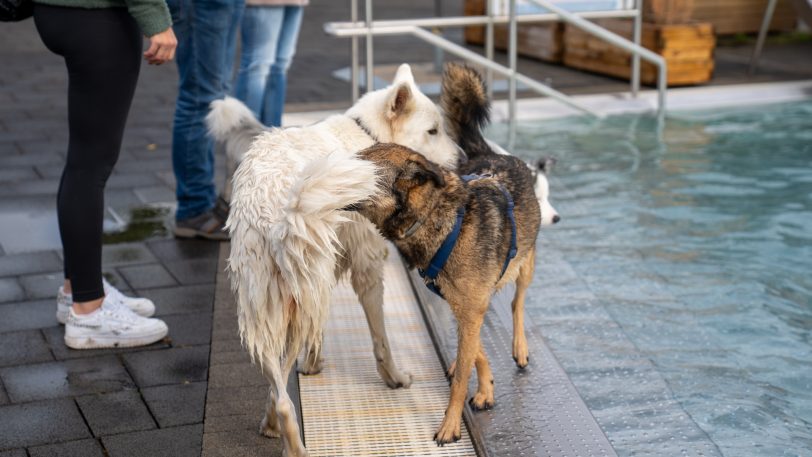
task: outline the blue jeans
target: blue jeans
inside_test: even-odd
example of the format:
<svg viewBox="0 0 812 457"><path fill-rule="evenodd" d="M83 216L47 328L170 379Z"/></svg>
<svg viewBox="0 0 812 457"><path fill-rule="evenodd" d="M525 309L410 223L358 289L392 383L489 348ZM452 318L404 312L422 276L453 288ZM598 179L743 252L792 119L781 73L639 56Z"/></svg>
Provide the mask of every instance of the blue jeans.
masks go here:
<svg viewBox="0 0 812 457"><path fill-rule="evenodd" d="M286 75L293 58L303 14L303 6L255 6L251 5L246 7L242 20L241 31L242 54L235 86L235 97L243 101L266 126L281 126L281 119L284 108L286 88Z"/></svg>
<svg viewBox="0 0 812 457"><path fill-rule="evenodd" d="M214 144L207 134L205 117L213 100L222 98L229 92L234 63L236 44L236 34L244 7L244 0L167 0L173 20L173 28L178 40L176 56L180 81L173 128L172 149L173 167L176 179L176 193L178 204L176 219L181 220L197 216L213 208L216 198L216 187L214 181Z"/></svg>

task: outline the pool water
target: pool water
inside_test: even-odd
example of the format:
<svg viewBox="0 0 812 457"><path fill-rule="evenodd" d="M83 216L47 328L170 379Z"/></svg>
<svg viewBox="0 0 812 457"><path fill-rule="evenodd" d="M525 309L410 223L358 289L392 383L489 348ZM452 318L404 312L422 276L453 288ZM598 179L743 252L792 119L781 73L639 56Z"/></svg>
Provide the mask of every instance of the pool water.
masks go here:
<svg viewBox="0 0 812 457"><path fill-rule="evenodd" d="M558 226L543 229L539 244L538 269L527 304L528 319L538 326L620 455L812 456L812 101L671 115L659 135L653 118L625 115L599 121L572 118L520 125L515 153L529 159L551 154L560 160L551 178L551 200L563 218ZM504 126L496 126L488 133L495 139L505 134Z"/></svg>

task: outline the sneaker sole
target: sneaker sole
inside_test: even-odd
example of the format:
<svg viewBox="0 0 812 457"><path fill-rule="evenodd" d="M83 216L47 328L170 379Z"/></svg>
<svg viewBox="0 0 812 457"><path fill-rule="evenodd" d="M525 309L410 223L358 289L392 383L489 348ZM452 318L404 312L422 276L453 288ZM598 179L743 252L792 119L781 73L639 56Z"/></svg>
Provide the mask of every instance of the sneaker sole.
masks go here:
<svg viewBox="0 0 812 457"><path fill-rule="evenodd" d="M64 339L66 345L73 349L91 349L114 348L123 348L145 346L161 340L168 334L168 330L163 330L153 334L145 335L137 338L125 339L118 337L70 337L66 335Z"/></svg>
<svg viewBox="0 0 812 457"><path fill-rule="evenodd" d="M64 325L67 323L68 316L70 311L70 307L62 307L58 305L57 306L56 318L59 324ZM144 317L152 317L155 313L154 309L148 313L143 313L129 308L138 315Z"/></svg>
<svg viewBox="0 0 812 457"><path fill-rule="evenodd" d="M64 308L58 305L57 306L56 318L59 323L59 324L64 325L66 324L70 309L70 307L64 307Z"/></svg>
<svg viewBox="0 0 812 457"><path fill-rule="evenodd" d="M221 233L206 233L194 229L177 227L174 230L175 237L180 238L192 239L197 238L203 238L208 240L219 241L229 241L229 236L225 232Z"/></svg>

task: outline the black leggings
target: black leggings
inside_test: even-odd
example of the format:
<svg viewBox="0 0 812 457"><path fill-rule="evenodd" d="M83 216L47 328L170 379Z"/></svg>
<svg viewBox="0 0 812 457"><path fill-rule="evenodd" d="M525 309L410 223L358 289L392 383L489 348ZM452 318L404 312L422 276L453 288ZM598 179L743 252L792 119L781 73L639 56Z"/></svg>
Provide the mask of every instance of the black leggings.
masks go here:
<svg viewBox="0 0 812 457"><path fill-rule="evenodd" d="M60 234L63 246L65 278L71 281L74 302L93 301L104 296L101 272L101 257L104 210L104 186L118 158L125 125L139 74L142 48L142 37L140 29L125 8L84 9L35 4L34 17L39 34L48 49L64 58L69 75L68 100L69 141L66 163L62 176L57 197L57 208Z"/></svg>

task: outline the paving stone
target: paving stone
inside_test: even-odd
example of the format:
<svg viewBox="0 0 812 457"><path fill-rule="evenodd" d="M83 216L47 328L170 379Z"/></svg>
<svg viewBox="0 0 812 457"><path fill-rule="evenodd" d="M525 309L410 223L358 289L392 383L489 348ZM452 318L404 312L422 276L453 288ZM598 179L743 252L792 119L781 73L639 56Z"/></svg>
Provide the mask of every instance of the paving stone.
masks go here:
<svg viewBox="0 0 812 457"><path fill-rule="evenodd" d="M153 263L157 261L156 257L154 256L145 243L123 243L119 244L105 245L103 248L102 263L107 267Z"/></svg>
<svg viewBox="0 0 812 457"><path fill-rule="evenodd" d="M82 413L91 429L92 433L97 437L114 434L152 429L156 428L155 422L137 390L126 390L121 392L83 396L76 399Z"/></svg>
<svg viewBox="0 0 812 457"><path fill-rule="evenodd" d="M261 384L253 386L233 387L218 388L214 387L209 388L206 401L206 418L215 417L228 416L249 413L253 413L257 417L261 417L261 414L264 410L268 392L269 384L263 380Z"/></svg>
<svg viewBox="0 0 812 457"><path fill-rule="evenodd" d="M55 315L56 307L54 298L49 300L29 301L0 305L0 333L20 330L44 328L50 327L58 325Z"/></svg>
<svg viewBox="0 0 812 457"><path fill-rule="evenodd" d="M19 155L21 152L15 143L6 142L2 142L0 145L0 156Z"/></svg>
<svg viewBox="0 0 812 457"><path fill-rule="evenodd" d="M17 280L13 278L2 278L0 281L0 303L24 300L25 292Z"/></svg>
<svg viewBox="0 0 812 457"><path fill-rule="evenodd" d="M202 313L200 314L172 315L161 317L169 327L169 337L173 346L209 345L211 341L211 335L212 321L210 313Z"/></svg>
<svg viewBox="0 0 812 457"><path fill-rule="evenodd" d="M160 185L145 187L138 187L133 190L136 195L142 203L147 204L161 203L174 202L176 198L174 191L162 182Z"/></svg>
<svg viewBox="0 0 812 457"><path fill-rule="evenodd" d="M59 163L65 163L61 155L53 152L42 152L38 151L34 152L26 152L26 145L27 141L19 144L24 153L20 155L3 157L3 165L7 167L18 166L31 166L48 163L50 164ZM5 134L1 137L6 138Z"/></svg>
<svg viewBox="0 0 812 457"><path fill-rule="evenodd" d="M141 289L171 286L177 285L177 282L169 272L160 264L151 264L123 267L119 267L118 270L122 275L130 286L135 289Z"/></svg>
<svg viewBox="0 0 812 457"><path fill-rule="evenodd" d="M30 446L81 439L90 437L90 433L73 399L60 399L56 400L29 403L18 405L9 405L0 407L0 446L7 448Z"/></svg>
<svg viewBox="0 0 812 457"><path fill-rule="evenodd" d="M169 262L165 262L164 265L181 284L186 285L213 283L215 279L217 267L217 258L210 258L185 260Z"/></svg>
<svg viewBox="0 0 812 457"><path fill-rule="evenodd" d="M253 387L260 386L267 387L268 383L262 374L259 368L247 363L237 363L233 364L212 365L210 368L210 375L208 381L210 389L224 387Z"/></svg>
<svg viewBox="0 0 812 457"><path fill-rule="evenodd" d="M146 350L154 350L167 349L171 347L168 338L148 346L141 347L127 348L86 349L80 350L75 350L68 347L64 344L64 326L59 325L41 330L45 337L47 343L56 360L63 360L94 357L115 354L131 352L138 352Z"/></svg>
<svg viewBox="0 0 812 457"><path fill-rule="evenodd" d="M143 397L161 428L165 428L174 426L199 423L203 423L207 386L206 382L196 382L194 383L153 387L141 389Z"/></svg>
<svg viewBox="0 0 812 457"><path fill-rule="evenodd" d="M107 183L107 188L115 189L118 188L128 188L149 186L161 184L160 179L153 173L148 173L140 172L138 173L114 173L109 179Z"/></svg>
<svg viewBox="0 0 812 457"><path fill-rule="evenodd" d="M277 439L269 439L261 435L257 431L258 423L256 428L243 430L233 430L226 432L207 432L204 436L204 448L203 457L281 457L283 454L283 446L281 440Z"/></svg>
<svg viewBox="0 0 812 457"><path fill-rule="evenodd" d="M140 290L141 296L151 299L156 305L156 315L160 316L172 314L183 314L190 313L211 312L214 294L214 284L207 284L205 285L184 286L164 288Z"/></svg>
<svg viewBox="0 0 812 457"><path fill-rule="evenodd" d="M46 251L21 254L7 255L0 257L0 277L13 276L19 276L34 273L62 271L63 265L62 261L54 251Z"/></svg>
<svg viewBox="0 0 812 457"><path fill-rule="evenodd" d="M53 357L43 336L39 330L29 330L20 332L0 333L0 367L22 364L28 364L42 362L52 361Z"/></svg>
<svg viewBox="0 0 812 457"><path fill-rule="evenodd" d="M34 165L39 165L43 164L64 166L64 161L62 158L67 149L67 143L62 141L50 140L30 140L28 141L18 142L18 149L25 155L54 154L61 159L55 162L44 161L35 163ZM63 118L66 122L67 118Z"/></svg>
<svg viewBox="0 0 812 457"><path fill-rule="evenodd" d="M98 441L94 439L86 439L82 440L74 441L50 445L32 447L28 449L30 457L104 457L104 453Z"/></svg>
<svg viewBox="0 0 812 457"><path fill-rule="evenodd" d="M47 164L45 165L37 165L34 167L38 175L44 178L61 178L64 169L64 165L60 164Z"/></svg>
<svg viewBox="0 0 812 457"><path fill-rule="evenodd" d="M36 180L26 180L15 182L11 182L0 184L0 195L10 197L21 195L56 195L59 184L59 179L38 179Z"/></svg>
<svg viewBox="0 0 812 457"><path fill-rule="evenodd" d="M0 405L8 404L9 400L2 383L2 381L0 378Z"/></svg>
<svg viewBox="0 0 812 457"><path fill-rule="evenodd" d="M115 356L109 355L101 357L12 367L0 369L0 374L9 397L14 403L95 393L113 392L135 387L133 381Z"/></svg>
<svg viewBox="0 0 812 457"><path fill-rule="evenodd" d="M234 312L219 312L214 315L212 326L213 324L212 340L222 340L236 338L239 334L239 330L237 320L233 317L237 314Z"/></svg>
<svg viewBox="0 0 812 457"><path fill-rule="evenodd" d="M14 450L4 451L0 451L0 457L29 457L26 453L25 449L16 449Z"/></svg>
<svg viewBox="0 0 812 457"><path fill-rule="evenodd" d="M207 381L209 346L196 346L184 348L176 348L165 350L130 353L121 355L139 387L145 387L172 384L179 384L200 381Z"/></svg>
<svg viewBox="0 0 812 457"><path fill-rule="evenodd" d="M27 180L40 179L33 167L4 167L0 169L0 182L13 182Z"/></svg>
<svg viewBox="0 0 812 457"><path fill-rule="evenodd" d="M220 243L206 240L193 240L168 239L166 240L156 240L147 242L148 246L157 257L163 261L187 260L204 258L217 259Z"/></svg>
<svg viewBox="0 0 812 457"><path fill-rule="evenodd" d="M250 364L250 358L248 353L242 346L239 337L235 334L232 339L223 339L219 340L213 339L211 345L210 366L239 363Z"/></svg>
<svg viewBox="0 0 812 457"><path fill-rule="evenodd" d="M142 457L146 456L165 457L199 457L201 453L203 429L202 424L198 424L147 431L129 433L101 438L109 457Z"/></svg>
<svg viewBox="0 0 812 457"><path fill-rule="evenodd" d="M24 276L18 279L22 287L25 291L26 298L30 300L50 298L55 302L58 289L64 282L64 277L60 267L60 272L47 273Z"/></svg>

